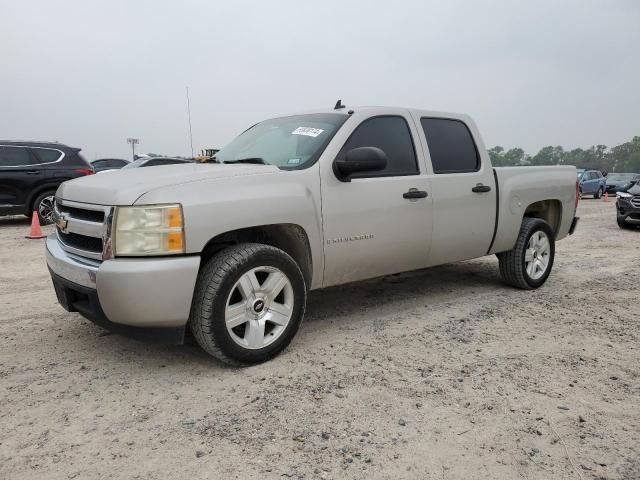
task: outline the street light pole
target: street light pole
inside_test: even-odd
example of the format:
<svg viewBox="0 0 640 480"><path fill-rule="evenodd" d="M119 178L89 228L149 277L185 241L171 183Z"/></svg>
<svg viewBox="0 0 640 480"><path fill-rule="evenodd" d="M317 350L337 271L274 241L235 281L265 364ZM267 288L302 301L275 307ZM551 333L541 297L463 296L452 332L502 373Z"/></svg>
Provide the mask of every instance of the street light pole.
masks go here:
<svg viewBox="0 0 640 480"><path fill-rule="evenodd" d="M135 145L139 143L141 141L137 138L127 138L127 143L131 145L132 149L132 161L135 161Z"/></svg>
<svg viewBox="0 0 640 480"><path fill-rule="evenodd" d="M192 158L194 157L193 143L192 132L191 117L190 106L189 89L190 88L186 87L186 96L187 104L188 122L189 130L190 146L191 150Z"/></svg>

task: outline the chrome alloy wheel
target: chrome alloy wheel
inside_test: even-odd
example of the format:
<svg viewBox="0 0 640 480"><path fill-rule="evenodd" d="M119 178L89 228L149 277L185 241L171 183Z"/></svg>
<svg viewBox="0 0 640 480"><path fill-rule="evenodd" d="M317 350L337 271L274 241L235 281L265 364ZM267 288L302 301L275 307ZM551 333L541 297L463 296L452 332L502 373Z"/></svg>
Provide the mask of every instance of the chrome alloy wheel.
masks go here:
<svg viewBox="0 0 640 480"><path fill-rule="evenodd" d="M292 284L285 274L277 268L268 266L262 266L254 268L243 274L233 287L227 299L225 310L225 322L227 330L234 341L239 345L248 349L259 349L265 347L275 341L285 330L291 318L294 304L294 296Z"/></svg>
<svg viewBox="0 0 640 480"><path fill-rule="evenodd" d="M38 212L41 218L49 222L53 222L54 200L55 199L54 195L49 195L51 196L44 197L41 201L38 206Z"/></svg>
<svg viewBox="0 0 640 480"><path fill-rule="evenodd" d="M548 236L545 232L538 230L531 235L525 253L525 266L528 276L533 280L538 280L544 275L548 268L551 248Z"/></svg>

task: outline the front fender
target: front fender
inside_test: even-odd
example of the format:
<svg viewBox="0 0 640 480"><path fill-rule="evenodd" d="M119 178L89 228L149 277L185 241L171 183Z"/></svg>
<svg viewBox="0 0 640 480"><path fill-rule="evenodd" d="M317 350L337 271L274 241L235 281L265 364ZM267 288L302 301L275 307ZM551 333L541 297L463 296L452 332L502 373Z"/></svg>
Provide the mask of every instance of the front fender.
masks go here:
<svg viewBox="0 0 640 480"><path fill-rule="evenodd" d="M223 179L213 179L194 183L163 187L151 191L138 198L135 204L178 203L182 205L184 214L186 249L187 253L200 253L211 238L231 231L263 225L292 224L300 226L307 235L314 267L312 285L321 284L324 267L324 258L322 236L319 171L317 163L309 169L242 176Z"/></svg>

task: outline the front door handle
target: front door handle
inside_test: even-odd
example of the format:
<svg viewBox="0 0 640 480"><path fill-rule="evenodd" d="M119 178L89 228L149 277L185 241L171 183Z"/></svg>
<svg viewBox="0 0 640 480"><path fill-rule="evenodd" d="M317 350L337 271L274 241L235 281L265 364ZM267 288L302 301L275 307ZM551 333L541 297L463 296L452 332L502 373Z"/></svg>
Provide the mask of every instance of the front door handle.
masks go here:
<svg viewBox="0 0 640 480"><path fill-rule="evenodd" d="M418 190L414 188L413 188L403 194L403 198L408 199L414 199L425 198L429 195L426 191Z"/></svg>
<svg viewBox="0 0 640 480"><path fill-rule="evenodd" d="M491 191L491 187L486 185L478 184L476 186L472 187L472 192L477 193L484 193L489 192Z"/></svg>
<svg viewBox="0 0 640 480"><path fill-rule="evenodd" d="M39 171L41 170L27 170L26 173L28 175L34 175L42 173Z"/></svg>

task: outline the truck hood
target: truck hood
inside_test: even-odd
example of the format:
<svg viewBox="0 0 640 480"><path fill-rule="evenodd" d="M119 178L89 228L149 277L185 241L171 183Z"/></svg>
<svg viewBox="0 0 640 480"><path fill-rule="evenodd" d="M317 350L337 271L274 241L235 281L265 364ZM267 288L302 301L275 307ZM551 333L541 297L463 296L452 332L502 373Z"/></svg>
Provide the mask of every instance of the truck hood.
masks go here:
<svg viewBox="0 0 640 480"><path fill-rule="evenodd" d="M279 172L278 167L267 165L255 165L237 164L233 165L217 164L178 164L173 165L135 168L111 171L67 181L61 184L56 194L58 198L85 203L104 205L131 205L142 195L156 189L188 183L224 179L230 179L234 177L252 175L267 175Z"/></svg>

